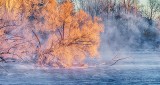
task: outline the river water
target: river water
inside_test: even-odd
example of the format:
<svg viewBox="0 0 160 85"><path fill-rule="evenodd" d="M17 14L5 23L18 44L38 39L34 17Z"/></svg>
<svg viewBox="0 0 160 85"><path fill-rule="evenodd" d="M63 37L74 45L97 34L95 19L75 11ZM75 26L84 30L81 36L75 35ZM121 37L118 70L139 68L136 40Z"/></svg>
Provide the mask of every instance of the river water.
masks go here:
<svg viewBox="0 0 160 85"><path fill-rule="evenodd" d="M0 68L0 84L5 85L160 85L160 57L159 52L134 52L128 54L132 55L131 57L124 60L118 61L115 65L111 66L105 64L94 66L89 66L89 68L83 68L63 69L42 69L31 64L24 64L6 63L8 64L4 63L0 64L2 65L4 69ZM6 69L7 71L3 70Z"/></svg>

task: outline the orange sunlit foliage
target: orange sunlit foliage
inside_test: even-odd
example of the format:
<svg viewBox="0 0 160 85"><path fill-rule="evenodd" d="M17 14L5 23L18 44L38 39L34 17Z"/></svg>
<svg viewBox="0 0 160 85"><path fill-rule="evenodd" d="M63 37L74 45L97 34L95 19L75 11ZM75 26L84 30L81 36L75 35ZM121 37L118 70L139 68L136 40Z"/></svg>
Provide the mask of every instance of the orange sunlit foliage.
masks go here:
<svg viewBox="0 0 160 85"><path fill-rule="evenodd" d="M100 32L102 32L102 25L100 21L101 21L98 17L94 17L94 18L89 15L82 10L81 10L77 12L74 11L74 4L69 0L65 0L61 3L57 3L56 0L9 0L3 1L5 0L0 0L0 10L1 10L5 11L5 15L9 16L7 20L4 18L4 14L1 13L2 22L0 22L0 25L2 25L3 30L9 30L9 33L4 35L1 39L1 46L0 48L4 49L4 51L0 53L2 54L7 53L13 56L17 56L21 58L24 58L29 57L39 64L42 65L47 65L55 67L64 67L66 68L71 67L75 65L82 66L84 61L86 57L94 57L98 56L98 49L100 42ZM8 36L7 35L13 36L11 37L13 38L8 38ZM8 39L8 41L5 41L5 39ZM7 44L11 44L9 45L7 47ZM12 21L12 20L16 20L17 21ZM16 22L20 22L20 24L18 23Z"/></svg>

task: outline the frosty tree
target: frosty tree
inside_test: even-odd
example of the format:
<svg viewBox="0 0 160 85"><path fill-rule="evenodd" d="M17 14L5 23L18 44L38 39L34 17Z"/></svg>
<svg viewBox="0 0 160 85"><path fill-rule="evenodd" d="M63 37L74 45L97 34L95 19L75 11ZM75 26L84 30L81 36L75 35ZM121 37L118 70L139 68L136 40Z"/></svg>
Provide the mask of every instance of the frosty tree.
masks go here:
<svg viewBox="0 0 160 85"><path fill-rule="evenodd" d="M19 58L24 59L28 58L34 62L35 62L41 65L47 65L57 67L65 67L65 68L74 66L75 65L82 66L84 61L86 57L94 57L98 56L98 51L100 40L100 32L102 32L102 28L101 21L99 18L95 17L94 18L89 15L82 10L75 12L73 3L69 0L63 0L62 2L58 3L54 0L0 0L0 10L3 11L0 15L1 21L0 20L1 34L0 44L1 52L1 56L5 57L7 56L15 58Z"/></svg>
<svg viewBox="0 0 160 85"><path fill-rule="evenodd" d="M53 25L49 26L52 29L49 29L51 33L49 36L50 38L45 42L48 47L44 46L46 51L41 55L38 61L42 64L46 64L63 67L70 67L76 64L81 64L83 61L87 56L94 57L98 55L98 49L100 41L100 33L102 30L98 17L97 19L95 16L94 20L87 14L83 11L81 10L78 12L74 12L73 7L74 5L68 0L61 3L57 6L57 10L58 15L55 15L54 20L56 20L56 22L51 20L52 21L47 21L50 23L54 23ZM48 13L49 16L53 14L52 13Z"/></svg>

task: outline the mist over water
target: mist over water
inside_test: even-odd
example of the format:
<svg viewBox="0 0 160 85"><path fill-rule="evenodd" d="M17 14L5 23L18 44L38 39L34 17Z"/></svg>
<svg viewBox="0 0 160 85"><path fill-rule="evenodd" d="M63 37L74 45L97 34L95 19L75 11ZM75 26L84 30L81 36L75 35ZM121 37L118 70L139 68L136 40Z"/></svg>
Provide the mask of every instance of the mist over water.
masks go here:
<svg viewBox="0 0 160 85"><path fill-rule="evenodd" d="M50 66L41 66L36 64L37 54L31 55L21 55L25 61L18 60L14 59L7 59L7 63L3 62L0 62L0 84L11 85L9 84L22 85L79 85L86 85L90 84L95 85L137 85L160 84L160 77L159 73L160 63L160 48L159 50L160 44L160 34L155 21L139 15L133 15L135 14L121 12L120 14L115 13L107 14L103 14L99 15L102 19L104 26L104 32L101 33L101 41L99 49L100 55L94 58L87 57L84 63L80 66L68 68L59 67L55 68ZM34 30L39 37L39 41L42 45L41 50L46 50L44 49L50 48L51 43L50 39L54 38L49 31L38 30ZM6 36L11 38L10 34L17 34L26 38L26 41L31 39L34 40L37 38L32 36L35 34L30 30L30 26L26 29L22 27L20 27L12 31ZM32 41L33 45L34 43L33 49L27 48L28 52L33 53L39 45L38 41ZM22 51L19 48L18 51ZM64 56L65 58L69 57ZM23 28L23 30L20 29ZM42 52L44 51L39 51Z"/></svg>
<svg viewBox="0 0 160 85"><path fill-rule="evenodd" d="M17 85L19 84L24 85L28 84L35 85L40 85L38 84L45 85L55 85L59 84L66 85L73 85L77 84L78 85L87 84L91 84L95 85L99 84L104 85L118 85L116 84L122 85L126 85L130 84L133 85L150 84L154 84L158 85L160 76L159 73L159 68L160 66L157 64L160 64L159 57L159 53L157 52L152 52L150 51L146 52L143 51L139 52L126 53L126 55L128 54L132 55L132 58L130 58L120 61L116 64L112 66L104 65L97 65L96 67L80 68L66 69L62 68L56 69L38 68L33 64L23 64L25 63L19 64L14 64L16 63L10 64L6 64L8 63L0 64L9 72L4 71L4 69L0 69L1 73L0 74L0 84L4 85L13 84Z"/></svg>
<svg viewBox="0 0 160 85"><path fill-rule="evenodd" d="M105 27L104 31L101 35L101 44L100 51L101 55L103 58L107 58L112 56L112 57L116 56L118 52L129 52L143 50L158 50L159 48L160 38L158 30L156 27L156 25L155 21L147 19L147 18L140 16L136 16L132 14L120 13L122 14L113 14L109 16L103 15L102 14L102 18L104 22L104 27Z"/></svg>

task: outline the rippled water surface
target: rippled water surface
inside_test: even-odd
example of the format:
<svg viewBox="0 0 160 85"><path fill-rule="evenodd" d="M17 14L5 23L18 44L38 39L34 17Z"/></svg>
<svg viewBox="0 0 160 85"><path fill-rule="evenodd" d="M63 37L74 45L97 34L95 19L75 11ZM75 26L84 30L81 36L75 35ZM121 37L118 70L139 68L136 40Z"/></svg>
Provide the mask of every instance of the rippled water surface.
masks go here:
<svg viewBox="0 0 160 85"><path fill-rule="evenodd" d="M13 63L11 64L0 64L8 71L4 71L1 67L0 72L0 84L5 85L54 85L160 85L160 57L159 52L138 52L134 53L130 53L132 56L130 58L120 61L114 65L113 66L109 66L104 64L103 65L99 65L83 69L82 68L66 69L52 69L52 70L36 68L32 65L24 65L26 64L19 65Z"/></svg>

